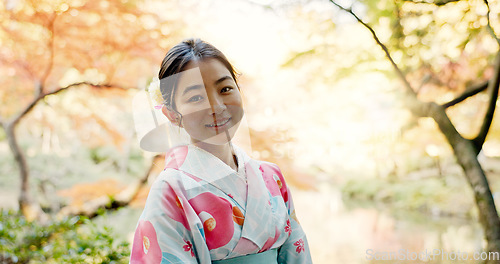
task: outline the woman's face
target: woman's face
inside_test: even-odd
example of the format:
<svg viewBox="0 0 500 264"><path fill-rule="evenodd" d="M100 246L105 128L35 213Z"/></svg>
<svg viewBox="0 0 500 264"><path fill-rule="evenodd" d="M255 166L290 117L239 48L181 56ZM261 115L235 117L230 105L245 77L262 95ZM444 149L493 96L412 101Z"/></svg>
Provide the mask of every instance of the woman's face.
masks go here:
<svg viewBox="0 0 500 264"><path fill-rule="evenodd" d="M243 115L242 102L240 93L235 81L227 68L217 59L212 58L194 62L187 63L187 69L181 73L174 96L175 104L177 110L182 116L182 125L190 136L193 143L201 141L211 144L221 145L230 141L234 135L238 127Z"/></svg>

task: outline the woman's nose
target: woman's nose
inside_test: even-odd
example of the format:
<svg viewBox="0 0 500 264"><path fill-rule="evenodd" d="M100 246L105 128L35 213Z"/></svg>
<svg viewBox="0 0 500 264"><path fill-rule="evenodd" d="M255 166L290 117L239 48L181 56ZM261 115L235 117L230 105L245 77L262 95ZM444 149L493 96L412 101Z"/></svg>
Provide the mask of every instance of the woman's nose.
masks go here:
<svg viewBox="0 0 500 264"><path fill-rule="evenodd" d="M211 114L220 114L226 109L226 105L225 105L223 100L220 95L216 95L209 97L211 112Z"/></svg>

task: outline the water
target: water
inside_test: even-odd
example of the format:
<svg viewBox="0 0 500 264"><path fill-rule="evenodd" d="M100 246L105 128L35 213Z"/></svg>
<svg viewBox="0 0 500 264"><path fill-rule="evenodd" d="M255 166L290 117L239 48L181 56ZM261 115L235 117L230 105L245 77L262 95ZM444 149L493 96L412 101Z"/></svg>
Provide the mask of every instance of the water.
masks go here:
<svg viewBox="0 0 500 264"><path fill-rule="evenodd" d="M393 256L392 261L375 261L375 257L380 258L390 256L391 252L402 253L411 258L415 255L426 251L437 253L439 249L443 254L435 256L433 263L457 263L457 261L441 259L441 255L454 252L473 252L481 250L484 246L482 229L477 222L470 219L433 217L418 212L402 211L394 211L388 206L377 206L373 204L362 204L342 201L339 190L331 189L323 192L310 192L293 190L294 200L298 216L304 229L307 233L314 263L397 263L402 256ZM424 261L404 261L400 263L420 263ZM459 263L481 263L478 261Z"/></svg>
<svg viewBox="0 0 500 264"><path fill-rule="evenodd" d="M458 261L456 253L461 252L468 252L471 259L473 253L484 248L483 234L480 225L472 219L443 217L432 217L418 212L402 211L395 211L386 205L365 204L350 202L343 202L339 190L329 190L320 192L292 190L295 205L300 222L307 235L314 264L350 263L470 263L480 263L480 261ZM95 219L98 223L110 225L114 228L117 238L126 239L131 243L134 230L142 208L125 208L118 211ZM424 257L426 249L429 254L442 252L434 256L434 261L400 261L401 257L411 258L419 254ZM392 253L392 261L382 260L376 261L375 258L390 257Z"/></svg>

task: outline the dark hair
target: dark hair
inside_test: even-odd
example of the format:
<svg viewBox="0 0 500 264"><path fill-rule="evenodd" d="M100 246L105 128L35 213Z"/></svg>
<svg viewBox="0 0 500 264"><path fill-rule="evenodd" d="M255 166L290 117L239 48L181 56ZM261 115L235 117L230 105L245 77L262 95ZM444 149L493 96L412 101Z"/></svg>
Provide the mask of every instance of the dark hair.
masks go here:
<svg viewBox="0 0 500 264"><path fill-rule="evenodd" d="M209 58L214 58L220 61L226 67L237 84L236 75L238 74L222 52L212 45L197 38L196 39L190 38L192 39L187 39L181 42L170 49L165 56L162 62L158 77L160 81L160 88L164 102L168 109L172 110L178 113L173 98L177 86L178 76L177 74L184 70L187 64L192 61L200 61Z"/></svg>

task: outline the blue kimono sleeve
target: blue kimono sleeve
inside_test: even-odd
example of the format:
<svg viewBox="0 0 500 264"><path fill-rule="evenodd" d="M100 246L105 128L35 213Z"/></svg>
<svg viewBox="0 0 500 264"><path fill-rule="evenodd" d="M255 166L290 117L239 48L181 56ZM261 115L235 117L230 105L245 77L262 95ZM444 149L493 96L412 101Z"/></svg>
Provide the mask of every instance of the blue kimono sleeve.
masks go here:
<svg viewBox="0 0 500 264"><path fill-rule="evenodd" d="M288 218L287 223L289 235L288 239L285 242L280 248L278 254L278 263L283 264L307 264L312 263L311 256L306 236L296 216L291 193L282 175L280 170L278 176L282 183L280 190L286 206L288 210Z"/></svg>
<svg viewBox="0 0 500 264"><path fill-rule="evenodd" d="M209 252L204 237L203 229L198 217L193 212L186 198L183 190L176 182L170 183L160 179L161 175L153 184L149 193L144 210L140 218L135 232L130 260L130 264L147 264L194 263L207 264L211 263Z"/></svg>

